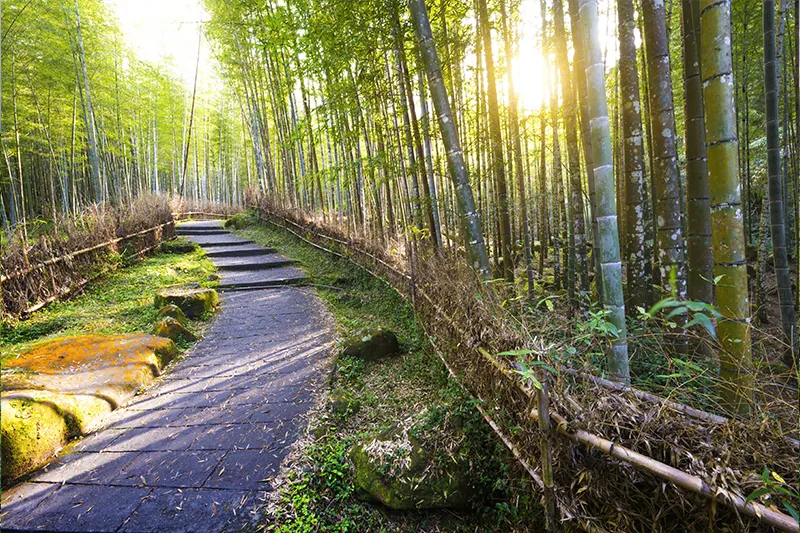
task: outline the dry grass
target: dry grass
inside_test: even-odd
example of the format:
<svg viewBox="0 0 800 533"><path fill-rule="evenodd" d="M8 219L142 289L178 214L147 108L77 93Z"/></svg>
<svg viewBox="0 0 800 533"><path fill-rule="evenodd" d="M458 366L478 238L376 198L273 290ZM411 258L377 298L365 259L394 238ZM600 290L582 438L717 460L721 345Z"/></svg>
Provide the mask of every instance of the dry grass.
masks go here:
<svg viewBox="0 0 800 533"><path fill-rule="evenodd" d="M53 301L72 293L100 272L118 263L121 258L133 256L155 246L164 238L172 238L175 228L169 224L158 231L147 233L106 246L102 244L170 222L172 218L167 200L157 196L145 196L128 206L119 207L103 206L91 206L77 217L58 220L34 239L27 241L18 233L0 249L0 274L8 277L2 282L0 316L19 316L32 307ZM36 266L69 255L68 260L59 260L42 268ZM75 252L88 249L87 253L69 256Z"/></svg>
<svg viewBox="0 0 800 533"><path fill-rule="evenodd" d="M561 370L548 375L553 410L565 418L570 429L583 429L703 479L709 485L745 497L763 484L759 476L766 469L779 473L791 487L797 487L798 450L785 438L797 429L798 402L790 371L773 365L774 355L758 352L754 413L751 418L717 423L692 417L669 408L660 401L637 398L632 392L617 392L565 372L566 367L596 374L602 370L602 352L609 340L586 326L587 318L572 319L566 309L533 309L506 285L480 283L464 261L408 251L423 247L382 246L333 222L302 216L261 199L257 200L262 212L298 225L290 228L322 246L350 258L391 282L395 287L411 295L427 332L446 353L447 362L474 394L487 402L489 411L532 464L538 465L540 432L530 415L532 400L515 368L518 362L540 361ZM706 498L684 491L656 476L565 439L557 439L554 454L557 499L562 512L575 516L570 525L609 531L766 530L770 529L723 506L711 506ZM632 330L631 346L640 385L670 399L689 402L706 409L717 410L716 391L718 385L714 361L685 358L695 366L686 367L664 350L656 329L644 323ZM783 500L775 494L762 497L763 504L780 508ZM513 356L497 356L504 351L525 349L526 353ZM760 339L769 333L756 333Z"/></svg>

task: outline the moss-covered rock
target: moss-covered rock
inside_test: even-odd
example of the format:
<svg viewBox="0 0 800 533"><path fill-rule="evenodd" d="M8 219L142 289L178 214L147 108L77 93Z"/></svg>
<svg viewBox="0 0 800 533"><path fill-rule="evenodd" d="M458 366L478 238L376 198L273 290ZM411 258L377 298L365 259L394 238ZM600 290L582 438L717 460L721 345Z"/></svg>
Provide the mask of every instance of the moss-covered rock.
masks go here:
<svg viewBox="0 0 800 533"><path fill-rule="evenodd" d="M0 424L2 428L2 479L5 484L45 462L72 438L92 431L99 427L107 414L130 399L142 387L150 384L160 371L177 353L174 343L168 339L146 335L85 336L67 337L44 342L6 363L3 370Z"/></svg>
<svg viewBox="0 0 800 533"><path fill-rule="evenodd" d="M200 318L205 314L213 310L217 306L219 299L216 291L212 289L196 288L171 288L160 291L155 295L154 300L155 307L160 308L170 304L177 306L190 318L195 320Z"/></svg>
<svg viewBox="0 0 800 533"><path fill-rule="evenodd" d="M199 247L196 243L184 238L177 238L170 241L164 241L161 245L160 249L162 253L179 254L183 254L195 252Z"/></svg>
<svg viewBox="0 0 800 533"><path fill-rule="evenodd" d="M195 333L175 319L171 317L165 317L154 327L154 335L161 337L168 338L176 342L181 340L192 342L198 339Z"/></svg>
<svg viewBox="0 0 800 533"><path fill-rule="evenodd" d="M380 503L390 508L400 510L434 508L466 508L470 506L476 491L472 482L469 459L462 433L460 441L441 427L430 427L424 413L377 436L362 440L351 449L349 456L354 468L354 482L357 496L362 499Z"/></svg>
<svg viewBox="0 0 800 533"><path fill-rule="evenodd" d="M3 485L25 474L34 468L50 459L70 439L70 432L66 420L52 405L23 398L7 399L3 398L0 402L1 415L0 420L0 429L2 469L2 481Z"/></svg>
<svg viewBox="0 0 800 533"><path fill-rule="evenodd" d="M369 328L360 330L345 341L341 354L370 361L375 361L399 353L400 349L396 335L392 331L382 328Z"/></svg>
<svg viewBox="0 0 800 533"><path fill-rule="evenodd" d="M169 317L174 319L180 323L185 326L189 326L189 320L185 313L177 306L173 304L169 304L164 306L157 312L156 317L159 319L163 319Z"/></svg>
<svg viewBox="0 0 800 533"><path fill-rule="evenodd" d="M234 215L225 221L224 227L230 229L236 229L240 230L252 225L255 221L251 214L247 213L239 213Z"/></svg>
<svg viewBox="0 0 800 533"><path fill-rule="evenodd" d="M361 402L353 397L351 393L343 389L337 389L331 393L328 403L331 411L334 415L341 417L346 417L355 414L360 410Z"/></svg>

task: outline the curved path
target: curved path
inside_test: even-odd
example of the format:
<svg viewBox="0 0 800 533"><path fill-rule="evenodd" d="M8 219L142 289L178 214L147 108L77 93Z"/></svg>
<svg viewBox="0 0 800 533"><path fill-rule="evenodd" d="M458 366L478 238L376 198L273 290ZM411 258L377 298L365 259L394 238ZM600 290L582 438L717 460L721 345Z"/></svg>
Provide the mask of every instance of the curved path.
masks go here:
<svg viewBox="0 0 800 533"><path fill-rule="evenodd" d="M319 299L308 289L284 286L303 282L303 273L273 251L224 232L217 221L186 223L178 231L202 245L220 269L221 310L205 335L159 383L126 407L113 413L105 429L91 435L25 482L3 493L0 523L3 531L102 532L238 532L257 523L259 503L272 488L270 482L302 427L314 390L323 383L333 344L333 323Z"/></svg>

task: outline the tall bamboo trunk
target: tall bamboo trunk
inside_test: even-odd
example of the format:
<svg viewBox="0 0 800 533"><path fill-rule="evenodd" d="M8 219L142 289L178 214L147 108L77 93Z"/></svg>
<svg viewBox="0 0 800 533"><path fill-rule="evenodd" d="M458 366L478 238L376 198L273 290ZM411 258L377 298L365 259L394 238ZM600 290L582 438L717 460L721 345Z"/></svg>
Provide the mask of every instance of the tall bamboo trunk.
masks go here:
<svg viewBox="0 0 800 533"><path fill-rule="evenodd" d="M658 253L662 292L661 297L673 295L678 299L686 298L686 281L681 202L681 192L677 154L677 133L675 125L669 50L664 2L657 0L643 0L643 13L648 65L651 118L653 122L653 159L652 176L655 186ZM672 318L677 328L671 328L670 342L678 352L684 352L688 346L681 327L686 321L686 314L680 314Z"/></svg>
<svg viewBox="0 0 800 533"><path fill-rule="evenodd" d="M619 65L620 87L622 99L622 128L624 169L626 198L626 243L628 308L649 307L651 296L651 282L648 278L646 267L649 260L647 256L644 202L645 197L644 164L644 153L639 78L636 58L634 6L632 0L618 0L619 41L620 53Z"/></svg>
<svg viewBox="0 0 800 533"><path fill-rule="evenodd" d="M427 11L423 0L408 0L414 26L434 105L447 155L449 172L453 181L459 206L463 234L470 263L483 278L488 278L490 271L488 258L466 166L446 88L443 79L441 65L435 46Z"/></svg>
<svg viewBox="0 0 800 533"><path fill-rule="evenodd" d="M734 414L748 416L751 408L753 383L748 301L747 277L741 194L737 153L736 121L734 101L734 82L731 42L731 0L700 0L701 53L700 58L703 87L706 139L715 277L721 279L716 287L717 307L721 315L718 325L718 335L721 344L720 363L720 392L723 403Z"/></svg>
<svg viewBox="0 0 800 533"><path fill-rule="evenodd" d="M601 270L603 305L608 313L608 319L618 330L607 353L608 372L615 381L629 382L630 378L625 310L622 283L622 273L617 221L611 143L606 97L604 64L600 42L599 19L597 0L579 0L579 16L586 40L585 47L587 91L592 139L592 147L597 207L598 251Z"/></svg>
<svg viewBox="0 0 800 533"><path fill-rule="evenodd" d="M781 323L784 339L789 347L783 359L790 368L794 362L797 340L797 327L787 253L783 195L784 191L781 167L781 152L778 117L779 106L778 99L779 88L776 55L775 30L775 0L763 0L763 15L766 113L767 122L768 172L768 180L770 224L773 247L773 255L780 307Z"/></svg>
<svg viewBox="0 0 800 533"><path fill-rule="evenodd" d="M507 63L507 74L509 97L509 117L511 140L511 148L513 155L515 179L517 187L518 199L518 204L520 208L520 221L522 232L525 263L528 288L527 293L529 298L533 297L534 286L529 223L527 205L527 198L524 179L522 149L521 144L518 111L518 98L514 82L512 59L513 55L512 46L512 35L509 28L506 4L505 0L501 0L500 6L501 10L504 40L505 55Z"/></svg>
<svg viewBox="0 0 800 533"><path fill-rule="evenodd" d="M699 27L700 15L697 2L690 0L683 0L682 8L684 89L686 95L684 108L685 126L688 233L687 237L688 267L688 296L691 300L713 303L713 266L714 262L712 250L711 221L703 112L702 88L700 80L699 35Z"/></svg>
<svg viewBox="0 0 800 533"><path fill-rule="evenodd" d="M578 97L581 135L587 178L587 185L589 201L591 228L592 256L591 264L593 265L595 273L595 284L598 296L598 300L602 301L602 284L600 280L601 272L599 257L596 251L599 247L596 214L596 201L593 158L591 144L591 133L589 119L587 88L585 73L585 51L584 38L580 29L580 20L577 0L568 0L570 19L572 30L573 46L575 52L573 66Z"/></svg>
<svg viewBox="0 0 800 533"><path fill-rule="evenodd" d="M502 138L495 72L491 38L491 31L486 0L478 0L479 16L486 65L490 136L492 149L492 173L494 177L498 206L499 238L503 261L503 271L505 279L510 282L514 280L514 271L511 236L511 228L508 196L507 192Z"/></svg>
<svg viewBox="0 0 800 533"><path fill-rule="evenodd" d="M569 66L567 47L567 39L564 19L563 0L554 0L554 14L556 57L560 72L562 103L567 142L570 218L572 222L569 235L568 289L573 308L578 308L579 301L575 294L576 284L580 295L588 294L588 282L586 259L584 208L583 201L577 119L578 113L574 87Z"/></svg>

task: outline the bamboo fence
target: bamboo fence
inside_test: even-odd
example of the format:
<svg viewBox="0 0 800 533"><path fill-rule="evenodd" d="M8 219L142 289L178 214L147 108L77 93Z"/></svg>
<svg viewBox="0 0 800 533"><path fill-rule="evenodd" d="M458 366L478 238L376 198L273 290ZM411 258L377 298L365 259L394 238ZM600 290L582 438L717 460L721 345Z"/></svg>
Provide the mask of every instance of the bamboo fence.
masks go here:
<svg viewBox="0 0 800 533"><path fill-rule="evenodd" d="M657 477L683 490L700 495L708 500L711 510L716 502L786 533L800 533L799 523L790 516L756 501L748 501L731 491L710 485L700 478L595 434L579 429L571 429L570 422L557 413L556 408L550 408L548 417L540 417L540 406L549 404L547 398L542 398L540 390L529 387L505 365L487 351L478 348L487 363L496 370L497 375L509 382L535 406L527 415L545 433L543 440L554 433L570 442L588 447ZM404 298L421 296L458 332L459 326L425 292L414 286L414 276L401 270L351 242L326 234L318 227L299 224L279 214L258 207L259 218L282 228L313 247L347 260L371 274L383 280ZM544 493L547 507L558 505L565 520L575 518L571 513L557 502L552 494L548 495L547 463L551 461L548 453L539 457L542 464L537 470L533 462L493 418L487 409L477 403L478 410L501 440ZM728 419L650 394L630 386L624 386L571 369L565 369L567 373L605 388L622 393L630 393L641 399L656 403L692 419L715 424L726 424ZM434 348L450 374L461 387L481 402L488 400L463 383L463 378L456 373L438 346L434 344ZM343 254L311 240L313 238L330 243L348 253ZM589 530L598 529L592 523L584 522L582 526ZM798 442L792 439L787 439L797 450Z"/></svg>

